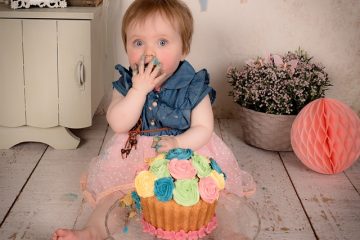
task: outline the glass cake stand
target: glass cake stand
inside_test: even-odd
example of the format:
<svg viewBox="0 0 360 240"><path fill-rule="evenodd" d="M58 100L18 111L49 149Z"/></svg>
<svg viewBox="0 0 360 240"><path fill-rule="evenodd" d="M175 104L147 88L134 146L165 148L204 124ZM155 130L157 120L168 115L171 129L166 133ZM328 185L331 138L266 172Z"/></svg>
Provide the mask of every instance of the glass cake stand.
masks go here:
<svg viewBox="0 0 360 240"><path fill-rule="evenodd" d="M241 198L233 194L225 193L220 197L216 211L217 220L218 226L211 234L201 239L208 240L221 240L225 239L240 240L245 240L256 239L257 236L260 230L260 219L256 210L248 202L245 198ZM142 229L141 216L137 215L129 220L125 220L130 212L126 208L122 208L116 205L111 209L109 211L106 223L111 236L106 239L109 240L115 240L122 239L131 240L135 239L140 240L152 240L157 238L147 233L144 233Z"/></svg>

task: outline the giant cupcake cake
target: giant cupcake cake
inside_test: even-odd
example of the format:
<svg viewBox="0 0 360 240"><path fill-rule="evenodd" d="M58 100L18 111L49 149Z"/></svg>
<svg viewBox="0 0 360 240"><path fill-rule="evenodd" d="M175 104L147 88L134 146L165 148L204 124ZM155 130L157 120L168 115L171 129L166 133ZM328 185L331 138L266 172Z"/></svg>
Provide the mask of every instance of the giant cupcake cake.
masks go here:
<svg viewBox="0 0 360 240"><path fill-rule="evenodd" d="M189 149L182 149L176 148L148 160L148 169L138 173L135 179L135 185L136 191L132 192L132 197L136 204L138 209L141 209L142 215L142 222L144 231L162 239L198 239L203 237L212 232L217 226L215 210L219 196L219 192L224 189L226 176L218 165L215 160L196 153Z"/></svg>

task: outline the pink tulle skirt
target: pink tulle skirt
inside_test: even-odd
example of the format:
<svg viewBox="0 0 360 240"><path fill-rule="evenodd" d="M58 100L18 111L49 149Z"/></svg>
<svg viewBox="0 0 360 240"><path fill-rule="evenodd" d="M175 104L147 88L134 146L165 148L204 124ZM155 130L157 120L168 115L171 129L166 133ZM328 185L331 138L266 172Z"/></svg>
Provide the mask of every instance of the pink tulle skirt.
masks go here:
<svg viewBox="0 0 360 240"><path fill-rule="evenodd" d="M153 137L149 136L138 136L138 142L136 148L132 150L127 158L123 159L121 155L121 150L124 146L128 138L128 134L115 134L104 149L100 155L92 160L87 171L82 178L81 185L84 197L93 207L102 199L113 192L127 193L134 189L134 180L137 172L147 169L146 164L144 160L158 155L151 146L153 142ZM255 184L251 176L246 172L241 170L233 153L217 135L213 133L212 137L206 145L195 151L204 156L210 157L216 160L218 164L226 175L226 191L233 193L239 196L250 195L254 193L255 189Z"/></svg>

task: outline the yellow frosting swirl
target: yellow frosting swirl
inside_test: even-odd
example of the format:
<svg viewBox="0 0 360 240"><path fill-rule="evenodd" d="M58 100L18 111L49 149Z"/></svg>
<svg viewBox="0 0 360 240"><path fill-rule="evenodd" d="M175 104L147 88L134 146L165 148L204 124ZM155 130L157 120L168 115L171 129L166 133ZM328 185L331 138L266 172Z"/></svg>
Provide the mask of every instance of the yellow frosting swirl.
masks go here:
<svg viewBox="0 0 360 240"><path fill-rule="evenodd" d="M165 159L165 155L166 154L163 153L159 154L156 156L152 158L148 158L145 162L149 164L147 165L151 165L154 161L162 159Z"/></svg>
<svg viewBox="0 0 360 240"><path fill-rule="evenodd" d="M136 176L135 181L135 187L137 192L139 196L144 198L153 196L154 194L154 183L157 177L152 173L148 171L142 171Z"/></svg>
<svg viewBox="0 0 360 240"><path fill-rule="evenodd" d="M216 184L220 190L224 189L225 185L225 181L224 176L223 174L219 174L217 171L213 170L212 170L210 174L210 178L211 176L214 180Z"/></svg>

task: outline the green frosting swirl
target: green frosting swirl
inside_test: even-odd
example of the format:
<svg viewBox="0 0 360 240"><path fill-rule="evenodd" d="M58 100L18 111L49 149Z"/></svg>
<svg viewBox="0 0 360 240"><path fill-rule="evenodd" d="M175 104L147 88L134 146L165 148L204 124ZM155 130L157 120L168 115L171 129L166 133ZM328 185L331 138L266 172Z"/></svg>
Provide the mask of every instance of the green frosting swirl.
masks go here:
<svg viewBox="0 0 360 240"><path fill-rule="evenodd" d="M197 175L201 178L203 177L207 177L211 172L212 171L211 167L209 163L209 161L206 157L199 155L195 155L193 156L192 157L192 164L197 171Z"/></svg>
<svg viewBox="0 0 360 240"><path fill-rule="evenodd" d="M149 170L155 175L158 177L156 178L161 178L170 177L170 174L167 165L169 161L165 159L158 159L152 162Z"/></svg>
<svg viewBox="0 0 360 240"><path fill-rule="evenodd" d="M173 192L173 197L174 201L180 205L185 206L190 206L194 205L199 201L200 197L198 189L198 180L196 179L188 179L184 180L179 180L175 181L175 188Z"/></svg>

